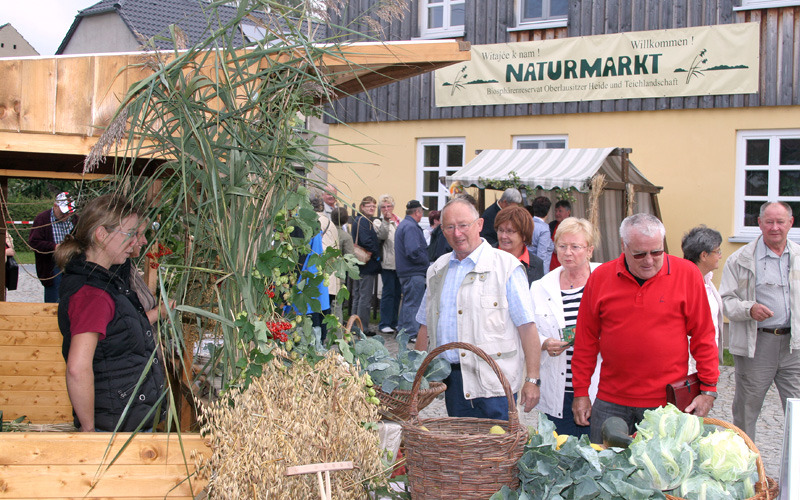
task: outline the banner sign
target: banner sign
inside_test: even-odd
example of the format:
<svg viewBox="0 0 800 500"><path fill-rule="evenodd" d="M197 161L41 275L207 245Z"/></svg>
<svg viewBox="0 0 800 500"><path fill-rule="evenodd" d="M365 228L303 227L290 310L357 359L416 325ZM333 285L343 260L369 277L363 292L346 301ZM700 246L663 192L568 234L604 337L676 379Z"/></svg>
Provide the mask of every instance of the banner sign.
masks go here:
<svg viewBox="0 0 800 500"><path fill-rule="evenodd" d="M759 23L743 23L667 30L649 31L526 42L471 46L471 61L435 71L435 98L437 107L533 103L757 93L759 78Z"/></svg>

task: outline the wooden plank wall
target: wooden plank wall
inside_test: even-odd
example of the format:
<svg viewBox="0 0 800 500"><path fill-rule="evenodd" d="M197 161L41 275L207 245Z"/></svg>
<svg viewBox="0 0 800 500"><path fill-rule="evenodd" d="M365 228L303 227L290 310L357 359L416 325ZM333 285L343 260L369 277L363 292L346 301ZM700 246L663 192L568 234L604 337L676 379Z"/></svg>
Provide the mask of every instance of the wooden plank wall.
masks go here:
<svg viewBox="0 0 800 500"><path fill-rule="evenodd" d="M596 112L800 105L800 7L787 7L734 12L732 8L740 3L735 0L573 0L569 2L568 23L567 28L519 31L506 31L515 25L513 0L466 0L465 40L477 45L628 32L750 22L757 22L761 25L760 92L750 95L698 96L686 97L608 100L600 101L436 108L433 97L433 74L429 73L340 100L328 109L332 116L326 118L326 123L347 122L364 122L502 116L517 116ZM418 21L419 15L418 2L410 0L406 16L390 23L381 22L387 40L406 40L419 36ZM364 26L357 22L359 13L374 7L378 0L363 0L350 3L333 22L344 25ZM356 35L349 33L341 36L354 41Z"/></svg>
<svg viewBox="0 0 800 500"><path fill-rule="evenodd" d="M182 434L179 441L177 434L139 434L131 438L129 434L117 434L111 443L111 433L26 433L0 433L0 499L44 498L51 499L84 498L134 498L138 499L173 498L193 499L207 484L207 478L195 476L196 466L195 459L201 457L209 458L212 452L200 434ZM109 458L102 460L108 449L108 457L113 457L130 438L128 445L112 466L106 469Z"/></svg>
<svg viewBox="0 0 800 500"><path fill-rule="evenodd" d="M4 420L9 421L24 415L33 424L73 423L72 410L65 383L65 364L61 352L62 337L57 324L57 304L0 302L0 406Z"/></svg>

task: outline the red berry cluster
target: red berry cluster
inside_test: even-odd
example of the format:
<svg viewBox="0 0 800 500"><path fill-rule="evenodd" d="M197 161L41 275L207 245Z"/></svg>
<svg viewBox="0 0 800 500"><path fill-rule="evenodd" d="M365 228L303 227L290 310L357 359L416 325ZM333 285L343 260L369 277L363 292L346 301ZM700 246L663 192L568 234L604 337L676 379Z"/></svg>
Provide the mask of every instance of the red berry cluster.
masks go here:
<svg viewBox="0 0 800 500"><path fill-rule="evenodd" d="M265 294L271 299L275 297L275 295L274 291L275 287L274 285L270 285L265 291Z"/></svg>
<svg viewBox="0 0 800 500"><path fill-rule="evenodd" d="M279 322L267 322L267 327L272 335L272 338L281 342L285 342L288 340L288 336L286 332L292 328L291 324L287 322Z"/></svg>
<svg viewBox="0 0 800 500"><path fill-rule="evenodd" d="M160 257L170 255L173 253L171 249L167 247L160 243L157 244L158 250L155 252L149 252L145 255L151 260L150 267L154 269L158 268L160 264L156 261Z"/></svg>

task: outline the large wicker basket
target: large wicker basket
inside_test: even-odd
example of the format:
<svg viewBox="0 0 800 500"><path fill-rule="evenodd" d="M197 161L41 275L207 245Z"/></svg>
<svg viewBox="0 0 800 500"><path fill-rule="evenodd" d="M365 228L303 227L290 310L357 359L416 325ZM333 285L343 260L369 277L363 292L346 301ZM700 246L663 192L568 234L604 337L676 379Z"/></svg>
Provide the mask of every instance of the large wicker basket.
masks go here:
<svg viewBox="0 0 800 500"><path fill-rule="evenodd" d="M746 444L757 456L756 464L758 475L758 481L755 486L756 495L747 500L769 500L778 498L779 487L776 481L766 475L764 466L758 449L752 440L741 429L730 423L720 420L708 417L704 417L704 424L715 425L735 431L744 440ZM666 495L666 498L672 500L684 500L679 497Z"/></svg>
<svg viewBox="0 0 800 500"><path fill-rule="evenodd" d="M410 409L411 391L402 390L396 389L390 393L383 392L380 387L376 387L376 395L381 403L380 413L387 419L401 421L410 419ZM430 382L429 389L419 390L418 404L417 409L421 410L426 407L440 394L446 390L446 385L441 382Z"/></svg>
<svg viewBox="0 0 800 500"><path fill-rule="evenodd" d="M527 430L521 427L510 387L506 378L495 362L482 350L470 344L456 342L447 344L432 350L424 360L417 373L411 393L410 408L410 419L402 423L409 488L414 499L486 499L506 485L515 490L519 484L517 465L528 437ZM451 417L419 420L418 415L418 402L421 379L429 363L439 354L449 349L461 349L473 352L489 364L498 377L504 389L509 405L509 421L488 419ZM490 434L490 428L497 425L506 430L506 434Z"/></svg>

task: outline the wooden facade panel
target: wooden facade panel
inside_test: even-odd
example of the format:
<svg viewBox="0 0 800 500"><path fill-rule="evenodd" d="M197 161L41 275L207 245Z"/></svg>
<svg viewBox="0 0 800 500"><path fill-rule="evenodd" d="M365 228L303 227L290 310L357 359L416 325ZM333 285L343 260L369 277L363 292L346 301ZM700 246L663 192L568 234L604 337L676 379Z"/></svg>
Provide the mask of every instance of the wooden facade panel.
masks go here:
<svg viewBox="0 0 800 500"><path fill-rule="evenodd" d="M52 375L50 376L29 377L17 376L7 376L0 378L0 392L4 397L9 390L27 391L39 391L66 390L66 378L62 375Z"/></svg>
<svg viewBox="0 0 800 500"><path fill-rule="evenodd" d="M92 119L92 135L101 135L107 125L111 121L127 90L127 83L125 71L128 61L122 58L96 58L93 86Z"/></svg>
<svg viewBox="0 0 800 500"><path fill-rule="evenodd" d="M18 404L22 402L29 406L31 409L40 406L70 406L69 398L66 391L14 391L13 393L5 392L0 395L0 408L7 405Z"/></svg>
<svg viewBox="0 0 800 500"><path fill-rule="evenodd" d="M0 349L4 349L8 346L28 345L29 346L39 346L60 347L62 343L62 335L58 332L44 331L46 332L29 330L25 331L20 331L0 330Z"/></svg>
<svg viewBox="0 0 800 500"><path fill-rule="evenodd" d="M371 117L351 112L359 107L358 99L346 99L336 105L337 116L344 121L373 120L412 120L455 117L516 116L547 114L675 109L720 108L749 106L800 105L800 6L733 12L735 0L574 0L569 3L568 24L566 28L514 31L509 32L505 28L515 26L513 2L509 0L466 1L466 5L465 40L473 44L525 41L636 31L655 30L757 21L761 25L760 93L749 95L697 96L547 104L529 104L502 106L469 106L450 108L436 108L430 91L432 75L425 75L380 88L378 102L385 102L390 113L376 113ZM404 27L417 22L417 2L411 2L414 15L403 18ZM389 29L394 40L398 31Z"/></svg>
<svg viewBox="0 0 800 500"><path fill-rule="evenodd" d="M64 377L66 372L66 365L63 361L60 363L45 363L34 361L6 361L0 364L0 376L60 376Z"/></svg>
<svg viewBox="0 0 800 500"><path fill-rule="evenodd" d="M55 78L56 74L56 59L32 59L22 61L21 77L24 84L21 90L21 103L20 130L24 132L52 132L54 128L54 118L53 109L55 104L56 94Z"/></svg>
<svg viewBox="0 0 800 500"><path fill-rule="evenodd" d="M21 86L22 87L20 74L21 70L21 61L15 60L0 60L0 76L1 74L5 85L0 86L0 130L4 130L18 132L20 127Z"/></svg>
<svg viewBox="0 0 800 500"><path fill-rule="evenodd" d="M11 361L15 360L26 361L58 362L63 363L63 359L60 346L13 345L15 346L3 346L0 350L0 362Z"/></svg>
<svg viewBox="0 0 800 500"><path fill-rule="evenodd" d="M9 421L14 420L21 417L25 417L25 422L37 425L64 424L73 424L72 406L70 404L57 406L39 405L26 404L8 404L3 406L4 420ZM4 436L10 433L3 433Z"/></svg>
<svg viewBox="0 0 800 500"><path fill-rule="evenodd" d="M52 317L46 318L31 316L0 316L0 330L32 331L51 332L59 332L57 320L54 313Z"/></svg>
<svg viewBox="0 0 800 500"><path fill-rule="evenodd" d="M58 77L56 85L55 120L55 133L79 133L90 137L92 130L92 105L93 99L92 92L93 86L91 80L87 82L86 77L93 74L96 57L80 57L78 58L56 59Z"/></svg>

